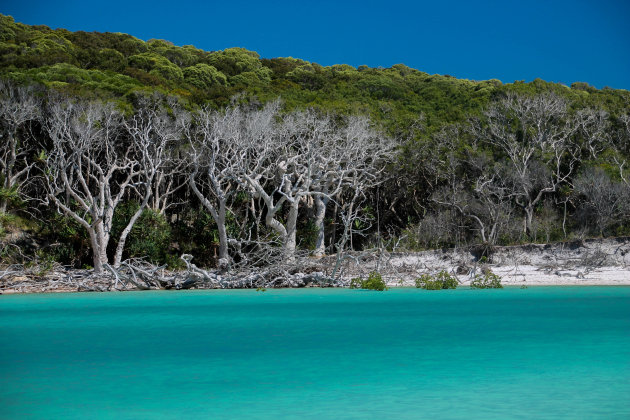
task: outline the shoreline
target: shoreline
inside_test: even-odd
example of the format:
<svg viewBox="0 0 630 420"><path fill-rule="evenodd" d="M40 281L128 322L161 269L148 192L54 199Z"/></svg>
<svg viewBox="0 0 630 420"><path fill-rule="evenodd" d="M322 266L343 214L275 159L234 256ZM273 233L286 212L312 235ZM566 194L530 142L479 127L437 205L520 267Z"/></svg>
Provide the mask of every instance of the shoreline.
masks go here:
<svg viewBox="0 0 630 420"><path fill-rule="evenodd" d="M569 272L546 274L536 267L523 268L522 272L514 273L507 269L500 267L494 267L492 271L501 277L501 282L504 287L509 288L550 287L607 287L623 286L630 287L630 269L621 269L617 267L605 267L580 278ZM85 288L70 286L52 287L48 286L43 290L22 290L10 288L0 289L0 295L45 294L68 293L101 293L142 292L142 289L106 290L89 290ZM394 280L386 277L386 283L389 288L416 288L414 279L400 280ZM279 289L328 288L350 288L346 286L329 286L309 285L298 287L275 287ZM459 282L458 288L468 288L472 279L468 276L456 275ZM199 287L188 290L227 290L214 287ZM150 289L155 291L160 290L169 291L166 289ZM243 290L248 289L256 290L254 288L238 288Z"/></svg>
<svg viewBox="0 0 630 420"><path fill-rule="evenodd" d="M424 274L434 274L440 271L446 271L457 278L460 286L468 286L477 274L489 270L501 278L502 285L510 287L555 286L630 286L630 237L623 238L593 239L552 244L533 244L490 248L472 247L400 253L381 251L349 253L341 265L341 277L335 280L331 278L336 256L332 255L318 259L306 258L300 261L299 268L284 267L283 275L278 276L278 270L263 269L246 273L232 273L228 276L215 271L194 270L170 273L172 277L180 277L175 283L156 283L155 287L140 287L139 283L121 285L120 280L106 274L96 276L90 270L59 268L43 275L30 273L25 270L10 272L7 267L0 277L0 294L92 292L173 289L293 288L314 287L347 287L353 277L365 277L372 271L380 272L388 287L415 287L415 279ZM192 279L192 287L183 286Z"/></svg>
<svg viewBox="0 0 630 420"><path fill-rule="evenodd" d="M525 274L518 274L526 279L519 279L512 277L502 276L498 270L495 273L501 276L501 282L504 288L575 287L630 287L630 270L621 270L611 274L615 270L608 270L601 276L596 276L582 279L561 277L557 278L547 275L540 277L537 273L534 278L527 279ZM60 287L43 290L21 290L9 288L0 290L0 295L20 295L74 293L110 293L133 292L142 292L147 291L142 289L106 290L83 290L72 287ZM416 289L414 281L393 281L388 279L386 283L389 289ZM273 287L268 289L301 289L324 288L350 289L346 286L324 286L313 285L300 287ZM254 288L238 288L224 289L213 287L198 287L200 288L182 289L177 290L257 290ZM470 280L463 280L458 276L460 282L458 289L469 288ZM151 289L151 291L171 291L167 289Z"/></svg>
<svg viewBox="0 0 630 420"><path fill-rule="evenodd" d="M630 282L616 283L613 284L588 282L584 283L543 283L539 282L535 283L512 283L502 282L503 289L552 288L580 288L603 287L630 287ZM146 290L134 289L122 290L90 291L68 290L56 289L43 292L22 292L9 289L0 291L0 296L43 295L72 294L105 294L138 293L147 292ZM199 291L225 291L244 290L257 291L253 288L228 289L210 288L198 288L194 289L168 290L166 289L152 289L151 292L163 292L167 293L174 292ZM327 287L312 286L308 287L282 287L266 289L266 291L273 290L325 289L340 289L353 290L348 287ZM388 284L389 290L404 289L411 289L429 293L438 292L441 290L428 290L418 288L413 285ZM483 289L471 289L468 284L462 284L455 289L446 289L442 290L485 290Z"/></svg>

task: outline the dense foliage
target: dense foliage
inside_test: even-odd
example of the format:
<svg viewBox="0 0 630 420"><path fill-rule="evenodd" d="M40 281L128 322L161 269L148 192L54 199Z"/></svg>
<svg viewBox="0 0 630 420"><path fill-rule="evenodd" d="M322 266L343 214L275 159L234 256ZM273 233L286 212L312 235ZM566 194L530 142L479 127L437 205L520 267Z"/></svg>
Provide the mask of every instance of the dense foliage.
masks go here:
<svg viewBox="0 0 630 420"><path fill-rule="evenodd" d="M464 80L445 75L431 75L400 64L387 68L354 67L347 65L322 66L295 58L261 59L257 53L240 48L231 48L221 51L208 52L189 46L178 47L165 40L142 41L127 34L75 32L43 26L30 26L14 22L10 16L0 16L0 75L22 82L38 82L63 91L91 96L114 98L131 102L136 94L155 90L180 97L192 104L210 103L216 106L226 106L236 94L242 95L239 100L264 102L281 96L289 108L314 106L346 113L368 113L372 118L385 124L391 131L409 133L422 114L424 127L434 131L446 123L463 121L471 114L477 114L493 99L508 91L529 94L553 91L576 101L576 106L601 106L608 111L617 111L627 106L628 92L610 89L597 90L584 83L576 83L570 88L540 80L529 83L502 84L499 80L477 81Z"/></svg>
<svg viewBox="0 0 630 420"><path fill-rule="evenodd" d="M133 131L133 123L150 117L163 126L166 148L155 177L134 184L120 196L120 206L107 218L113 240L105 242L105 253L175 264L180 253L191 253L202 265L214 265L226 251L229 240L238 239L240 248L229 248L233 259L264 242L286 242L282 235L295 234L296 250L320 252L381 244L384 237L412 249L481 244L488 246L533 241L549 242L573 237L630 235L630 180L627 170L630 157L630 92L575 83L570 87L537 79L531 83L463 80L446 75L431 75L399 64L386 69L340 65L325 67L296 58L260 58L257 53L240 48L209 52L160 40L143 41L126 34L76 32L18 23L0 14L0 118L1 136L0 213L10 212L33 222L27 227L48 255L73 266L91 265L93 243L84 227L96 221L92 215L80 222L68 215L82 203L43 186L55 172L50 160L77 145L56 140L51 121L62 121L70 103L82 104L72 117L83 125L86 115L110 113L114 148L138 159L124 166L144 162L140 131ZM346 185L332 191L329 183L293 196L283 191L276 172L261 172L246 185L228 177L216 184L205 158L219 143L223 149L246 131L218 134L217 121L230 118L244 128L247 120L267 112L284 121L284 134L274 127L275 154L257 155L259 166L278 162L283 138L289 154L295 142L306 156L307 128L320 123L330 147L308 150L349 166L350 159L336 156L333 149L350 150L353 141L368 155L377 156L373 132L395 140L396 155L382 149L389 166L371 171L372 182L353 197ZM348 133L361 126L366 143L357 142ZM214 186L223 184L229 192L221 205ZM0 222L1 235L11 230L10 217ZM202 135L200 114L213 124ZM353 165L372 163L355 153ZM92 158L102 159L98 147L94 146ZM119 182L124 170L111 176ZM277 226L295 226L284 233ZM265 218L271 214L273 223L265 224ZM303 165L307 174L315 167ZM190 180L201 182L194 189ZM52 202L52 190L59 201Z"/></svg>

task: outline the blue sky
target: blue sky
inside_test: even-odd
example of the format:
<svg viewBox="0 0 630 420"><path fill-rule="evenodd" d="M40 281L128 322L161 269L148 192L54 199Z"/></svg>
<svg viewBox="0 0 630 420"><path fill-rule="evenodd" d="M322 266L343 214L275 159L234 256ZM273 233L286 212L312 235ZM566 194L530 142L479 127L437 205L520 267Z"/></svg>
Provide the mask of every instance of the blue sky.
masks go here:
<svg viewBox="0 0 630 420"><path fill-rule="evenodd" d="M293 56L324 65L343 64L388 67L399 62L429 73L449 74L461 78L480 80L495 78L508 82L537 78L566 84L583 81L600 88L607 86L630 90L630 0L464 1L406 1L400 0L378 1L328 1L254 1L234 0L197 2L187 1L131 1L111 0L104 2L74 1L2 0L0 13L11 15L19 22L78 30L128 33L144 40L155 38L166 39L178 45L191 44L206 51L238 46L256 51L264 58Z"/></svg>

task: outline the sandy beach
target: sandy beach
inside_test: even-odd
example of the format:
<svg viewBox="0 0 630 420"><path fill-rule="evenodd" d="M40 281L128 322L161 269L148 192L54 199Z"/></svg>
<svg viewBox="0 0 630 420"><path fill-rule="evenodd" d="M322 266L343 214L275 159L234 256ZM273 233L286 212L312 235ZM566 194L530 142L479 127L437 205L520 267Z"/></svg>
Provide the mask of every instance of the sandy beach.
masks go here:
<svg viewBox="0 0 630 420"><path fill-rule="evenodd" d="M430 274L444 270L456 276L461 286L469 285L473 278L483 270L488 269L501 277L502 284L512 286L568 286L591 285L630 285L630 238L595 239L549 244L531 244L515 246L494 247L488 257L479 257L479 250L473 247L386 255L379 260L367 261L354 269L360 268L363 273L375 270L381 271L390 287L408 287L416 285L414 280L422 274Z"/></svg>

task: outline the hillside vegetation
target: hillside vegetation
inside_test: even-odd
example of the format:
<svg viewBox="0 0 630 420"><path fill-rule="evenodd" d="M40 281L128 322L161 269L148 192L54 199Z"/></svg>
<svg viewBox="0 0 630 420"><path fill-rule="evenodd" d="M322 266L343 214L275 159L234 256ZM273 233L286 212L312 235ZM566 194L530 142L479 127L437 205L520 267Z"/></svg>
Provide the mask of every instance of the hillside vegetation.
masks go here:
<svg viewBox="0 0 630 420"><path fill-rule="evenodd" d="M353 67L343 64L325 67L296 58L262 58L255 52L238 47L209 52L160 40L143 41L121 33L74 32L18 23L0 14L1 144L0 235L27 230L29 241L16 248L3 241L3 259L45 258L76 266L118 263L124 258L143 257L155 262L177 264L177 256L186 251L209 267L220 261L262 263L250 255L289 259L298 252L333 253L341 250L396 245L414 249L475 244L502 244L630 234L630 184L627 169L630 156L630 92L575 83L570 87L537 79L532 82L470 81L443 75L432 75L398 64L388 68ZM109 192L99 197L105 183Z"/></svg>

